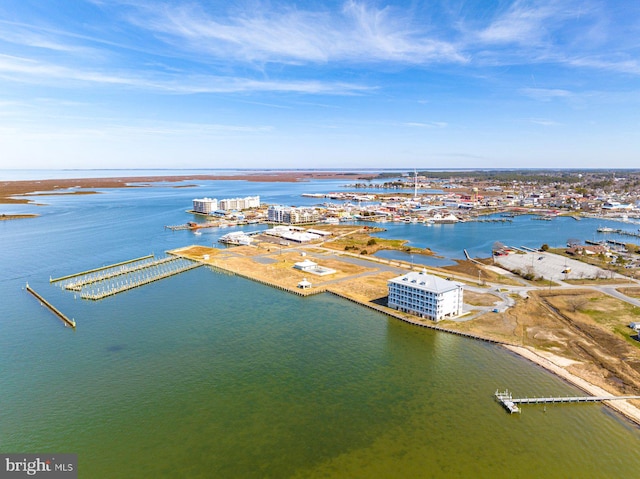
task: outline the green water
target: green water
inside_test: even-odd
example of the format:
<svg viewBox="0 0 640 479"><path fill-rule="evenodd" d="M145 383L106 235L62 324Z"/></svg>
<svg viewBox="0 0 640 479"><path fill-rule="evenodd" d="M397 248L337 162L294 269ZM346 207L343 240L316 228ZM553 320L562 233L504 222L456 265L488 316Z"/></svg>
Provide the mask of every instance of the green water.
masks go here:
<svg viewBox="0 0 640 479"><path fill-rule="evenodd" d="M193 197L259 194L272 203L295 204L300 198L290 184L212 182L195 189L158 187L107 191L98 195L47 197L47 207L22 207L15 211L42 213L38 219L0 222L0 451L24 453L77 453L80 478L636 478L640 477L640 431L599 404L524 406L522 415L509 416L493 399L495 388L510 388L516 395L579 394L554 376L496 346L411 326L327 294L304 299L246 280L201 268L96 302L79 300L47 279L195 243L211 246L225 230L193 233L166 231L162 225L185 223L185 211ZM502 239L507 230L488 223L486 228L457 235L454 229L442 228L440 244L424 225L398 228L397 235L411 235L437 250L461 235L464 244ZM23 289L26 282L79 324L76 332L66 328ZM513 245L547 241L541 221L521 221ZM309 191L335 190L335 186L316 183L297 187ZM570 221L561 228L585 227L586 221ZM559 238L552 223L547 234Z"/></svg>
<svg viewBox="0 0 640 479"><path fill-rule="evenodd" d="M522 416L508 416L491 396L497 386L527 393L574 393L570 387L536 367L496 347L411 326L326 294L304 299L203 268L97 303L75 301L54 287L44 290L60 302L68 302L84 320L76 332L64 330L51 318L39 324L39 337L24 341L23 357L3 358L2 364L19 363L21 370L9 371L4 385L2 450L78 452L81 477L323 477L633 477L640 464L636 453L640 432L597 405L525 407ZM45 314L33 303L37 316Z"/></svg>

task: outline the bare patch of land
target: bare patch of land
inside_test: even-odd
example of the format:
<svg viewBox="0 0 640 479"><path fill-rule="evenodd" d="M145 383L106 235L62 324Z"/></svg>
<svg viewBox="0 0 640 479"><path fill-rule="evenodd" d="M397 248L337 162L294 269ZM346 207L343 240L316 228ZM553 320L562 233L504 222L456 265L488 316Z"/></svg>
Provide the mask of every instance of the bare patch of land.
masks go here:
<svg viewBox="0 0 640 479"><path fill-rule="evenodd" d="M640 298L640 287L628 287L626 288L618 288L617 291L627 296L636 298Z"/></svg>
<svg viewBox="0 0 640 479"><path fill-rule="evenodd" d="M0 214L0 221L31 218L37 217L40 215L34 214Z"/></svg>

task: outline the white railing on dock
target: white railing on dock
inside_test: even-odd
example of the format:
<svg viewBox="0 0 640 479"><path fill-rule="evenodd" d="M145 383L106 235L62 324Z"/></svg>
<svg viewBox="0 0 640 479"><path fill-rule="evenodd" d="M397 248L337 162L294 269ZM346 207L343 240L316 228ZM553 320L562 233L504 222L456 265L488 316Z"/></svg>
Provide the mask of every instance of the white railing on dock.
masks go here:
<svg viewBox="0 0 640 479"><path fill-rule="evenodd" d="M98 300L162 279L199 267L204 264L183 258L175 257L168 257L132 271L113 276L103 280L95 281L85 285L81 289L81 298L93 300Z"/></svg>
<svg viewBox="0 0 640 479"><path fill-rule="evenodd" d="M617 400L627 400L640 399L640 396L560 396L513 398L512 393L507 390L503 392L496 390L495 397L510 413L520 412L519 404L543 404L566 403L578 403L597 402Z"/></svg>

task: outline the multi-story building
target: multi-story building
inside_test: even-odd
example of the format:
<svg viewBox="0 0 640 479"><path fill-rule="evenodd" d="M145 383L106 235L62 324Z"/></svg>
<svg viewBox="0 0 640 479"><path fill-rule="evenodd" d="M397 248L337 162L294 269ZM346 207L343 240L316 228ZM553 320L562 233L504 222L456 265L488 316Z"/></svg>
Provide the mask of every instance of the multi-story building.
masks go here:
<svg viewBox="0 0 640 479"><path fill-rule="evenodd" d="M463 308L463 284L453 281L447 280L428 274L424 270L420 272L411 272L388 281L389 294L388 299L388 306L394 309L437 321L447 317L455 317L461 315Z"/></svg>
<svg viewBox="0 0 640 479"><path fill-rule="evenodd" d="M288 207L276 205L273 205L268 208L268 221L275 223L292 224L311 223L319 221L319 214L314 208L304 208Z"/></svg>
<svg viewBox="0 0 640 479"><path fill-rule="evenodd" d="M200 199L193 199L193 211L204 214L209 214L218 209L218 200L210 198L204 198Z"/></svg>
<svg viewBox="0 0 640 479"><path fill-rule="evenodd" d="M243 198L238 198L222 199L219 203L220 209L225 210L243 210L251 208L256 208L260 206L260 196L250 196Z"/></svg>

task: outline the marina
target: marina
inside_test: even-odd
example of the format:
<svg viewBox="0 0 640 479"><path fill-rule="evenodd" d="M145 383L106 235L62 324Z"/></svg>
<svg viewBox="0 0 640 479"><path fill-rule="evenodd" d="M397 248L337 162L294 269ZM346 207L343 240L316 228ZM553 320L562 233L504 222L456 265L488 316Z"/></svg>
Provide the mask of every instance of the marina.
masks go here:
<svg viewBox="0 0 640 479"><path fill-rule="evenodd" d="M101 271L108 269L114 268L132 263L141 261L155 257L152 255L148 255L141 257L110 265L97 268L56 278L50 278L49 282L53 283L66 280L72 278L89 274Z"/></svg>
<svg viewBox="0 0 640 479"><path fill-rule="evenodd" d="M95 283L108 280L116 277L133 273L165 263L174 259L170 257L161 258L153 261L154 255L150 255L145 257L107 266L97 269L92 273L87 274L86 272L72 275L69 278L80 278L72 281L63 281L62 286L65 290L77 291L81 291L83 287ZM60 282L60 279L55 280Z"/></svg>
<svg viewBox="0 0 640 479"><path fill-rule="evenodd" d="M82 299L99 300L141 286L202 266L202 263L174 256L169 256L150 261L148 257L127 261L113 265L91 270L95 273L86 274L78 281L68 281L62 285L64 289L72 291L79 292ZM84 273L67 276L69 278L75 278Z"/></svg>

